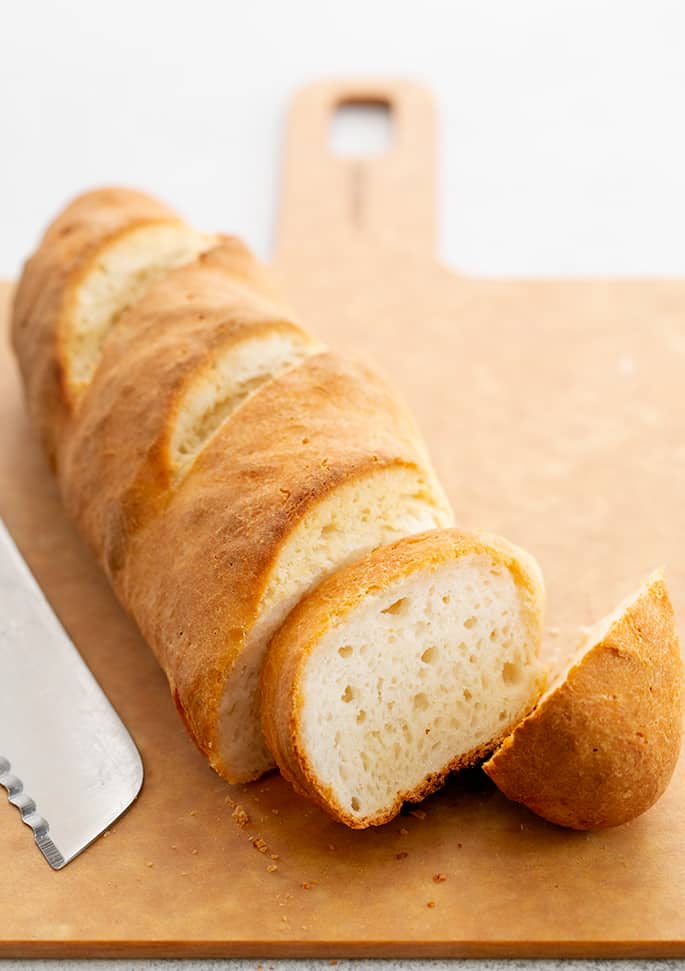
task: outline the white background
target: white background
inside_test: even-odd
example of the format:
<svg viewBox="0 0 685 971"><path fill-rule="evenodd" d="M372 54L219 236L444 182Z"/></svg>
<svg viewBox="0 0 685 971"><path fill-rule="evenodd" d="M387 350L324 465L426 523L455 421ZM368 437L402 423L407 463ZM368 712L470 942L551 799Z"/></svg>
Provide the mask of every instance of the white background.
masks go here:
<svg viewBox="0 0 685 971"><path fill-rule="evenodd" d="M413 76L433 87L439 104L442 136L441 175L442 258L467 271L504 274L613 273L685 274L685 4L676 0L568 2L551 0L209 0L174 2L73 0L2 0L0 23L0 276L14 274L45 224L68 197L91 185L112 182L140 186L163 197L199 226L242 234L262 256L268 256L276 198L280 143L285 106L295 86L322 75L382 74Z"/></svg>

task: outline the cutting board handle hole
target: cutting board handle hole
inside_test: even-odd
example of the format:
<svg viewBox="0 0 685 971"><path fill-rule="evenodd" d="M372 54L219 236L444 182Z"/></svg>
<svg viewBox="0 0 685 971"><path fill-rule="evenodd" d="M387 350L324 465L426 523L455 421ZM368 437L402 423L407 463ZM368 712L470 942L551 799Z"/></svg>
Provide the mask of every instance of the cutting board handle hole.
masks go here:
<svg viewBox="0 0 685 971"><path fill-rule="evenodd" d="M379 156L387 153L391 147L393 122L390 101L383 99L345 99L335 105L331 120L329 134L329 144L331 152L337 157L353 159L361 159Z"/></svg>

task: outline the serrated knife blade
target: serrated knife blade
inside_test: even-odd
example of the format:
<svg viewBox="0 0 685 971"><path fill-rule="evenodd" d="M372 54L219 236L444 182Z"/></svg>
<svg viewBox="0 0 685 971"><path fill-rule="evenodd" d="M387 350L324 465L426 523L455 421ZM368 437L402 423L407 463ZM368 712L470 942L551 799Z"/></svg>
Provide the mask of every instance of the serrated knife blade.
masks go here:
<svg viewBox="0 0 685 971"><path fill-rule="evenodd" d="M143 779L143 763L133 740L54 613L0 519L0 784L7 790L9 801L19 810L22 820L33 830L35 842L52 868L59 870L83 850L129 807L140 791Z"/></svg>

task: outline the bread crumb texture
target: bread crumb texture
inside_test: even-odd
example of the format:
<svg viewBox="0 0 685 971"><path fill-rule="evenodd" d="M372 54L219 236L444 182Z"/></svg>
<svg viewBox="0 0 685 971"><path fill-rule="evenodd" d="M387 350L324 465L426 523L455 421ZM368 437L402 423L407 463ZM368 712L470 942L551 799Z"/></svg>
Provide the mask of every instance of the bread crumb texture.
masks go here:
<svg viewBox="0 0 685 971"><path fill-rule="evenodd" d="M309 660L301 688L304 701L301 733L312 769L324 787L330 787L341 807L357 819L372 818L397 802L398 793L409 794L456 757L487 743L526 710L537 671L534 662L531 667L530 634L521 612L516 586L510 573L483 555L466 556L439 571L416 574L364 600L344 621L325 635ZM412 808L411 815L420 820L427 818L424 810Z"/></svg>

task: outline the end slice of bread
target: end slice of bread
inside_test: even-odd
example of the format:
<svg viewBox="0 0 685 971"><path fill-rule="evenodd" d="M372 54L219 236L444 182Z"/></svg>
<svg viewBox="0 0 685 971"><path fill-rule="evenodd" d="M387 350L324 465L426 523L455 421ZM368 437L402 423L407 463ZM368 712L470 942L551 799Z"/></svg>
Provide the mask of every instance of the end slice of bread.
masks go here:
<svg viewBox="0 0 685 971"><path fill-rule="evenodd" d="M404 538L371 554L330 576L296 607L272 641L262 679L262 723L266 738L282 772L298 790L351 828L383 824L398 813L404 800L416 801L438 788L449 772L478 762L524 717L539 697L542 679L538 658L544 600L541 576L535 561L521 550L497 538L447 528Z"/></svg>
<svg viewBox="0 0 685 971"><path fill-rule="evenodd" d="M507 738L483 768L505 795L555 824L581 830L604 828L625 823L649 809L666 789L677 762L681 741L683 709L683 670L673 611L662 574L657 572L628 600L587 632L575 658L540 700L534 711Z"/></svg>

